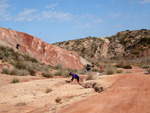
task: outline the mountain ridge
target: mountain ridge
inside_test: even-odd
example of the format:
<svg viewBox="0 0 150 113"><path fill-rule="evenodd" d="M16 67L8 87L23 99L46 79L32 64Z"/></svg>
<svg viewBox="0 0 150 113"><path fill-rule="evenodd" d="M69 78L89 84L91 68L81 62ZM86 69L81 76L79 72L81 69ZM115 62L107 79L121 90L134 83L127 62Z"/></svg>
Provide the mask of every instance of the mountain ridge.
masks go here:
<svg viewBox="0 0 150 113"><path fill-rule="evenodd" d="M52 45L55 45L65 49L77 52L79 55L85 58L87 57L91 58L102 59L104 58L109 59L119 59L117 58L132 59L147 56L149 56L150 50L150 30L142 29L140 30L135 30L131 31L129 30L118 32L117 34L107 37L88 37L81 39L67 41L55 43Z"/></svg>

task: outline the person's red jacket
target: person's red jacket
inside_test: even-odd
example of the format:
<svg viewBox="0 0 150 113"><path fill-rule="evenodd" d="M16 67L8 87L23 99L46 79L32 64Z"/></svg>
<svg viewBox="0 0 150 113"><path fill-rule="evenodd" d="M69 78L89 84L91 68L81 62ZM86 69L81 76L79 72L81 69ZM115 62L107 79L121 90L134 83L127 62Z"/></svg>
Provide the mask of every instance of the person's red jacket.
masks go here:
<svg viewBox="0 0 150 113"><path fill-rule="evenodd" d="M100 66L100 69L103 69L103 66Z"/></svg>

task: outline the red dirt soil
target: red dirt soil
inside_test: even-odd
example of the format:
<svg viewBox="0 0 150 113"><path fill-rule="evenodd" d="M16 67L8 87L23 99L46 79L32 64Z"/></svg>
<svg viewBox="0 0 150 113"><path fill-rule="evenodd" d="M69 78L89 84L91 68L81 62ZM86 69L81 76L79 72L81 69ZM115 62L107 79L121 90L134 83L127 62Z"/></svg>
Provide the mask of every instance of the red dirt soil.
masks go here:
<svg viewBox="0 0 150 113"><path fill-rule="evenodd" d="M150 75L145 75L143 71L141 69L139 73L139 68L135 69L134 67L134 73L127 74L123 74L119 76L118 80L111 86L104 91L100 93L93 95L92 96L80 101L75 103L64 109L59 111L58 113L150 113L150 86L149 88L150 80ZM137 71L137 72L135 71L136 69Z"/></svg>

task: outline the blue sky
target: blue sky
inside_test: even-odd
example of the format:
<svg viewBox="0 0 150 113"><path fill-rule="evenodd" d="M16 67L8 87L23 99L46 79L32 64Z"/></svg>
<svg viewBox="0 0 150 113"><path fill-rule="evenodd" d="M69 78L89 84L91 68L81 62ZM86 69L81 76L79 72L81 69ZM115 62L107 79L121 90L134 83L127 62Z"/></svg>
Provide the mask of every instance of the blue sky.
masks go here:
<svg viewBox="0 0 150 113"><path fill-rule="evenodd" d="M70 40L84 38L90 36L100 37L104 37L114 35L118 32L128 30L150 29L150 0L0 0L0 27L9 28L16 31L24 32L37 37L47 42L52 44L52 43Z"/></svg>

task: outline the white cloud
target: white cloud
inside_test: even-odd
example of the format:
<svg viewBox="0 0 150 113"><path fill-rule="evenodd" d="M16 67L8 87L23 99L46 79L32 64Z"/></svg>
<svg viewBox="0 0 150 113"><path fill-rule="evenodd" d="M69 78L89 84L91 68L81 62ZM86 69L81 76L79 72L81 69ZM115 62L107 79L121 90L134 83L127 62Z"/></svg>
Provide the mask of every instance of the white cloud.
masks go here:
<svg viewBox="0 0 150 113"><path fill-rule="evenodd" d="M119 13L111 13L110 16L114 18L117 18L121 16L121 14Z"/></svg>
<svg viewBox="0 0 150 113"><path fill-rule="evenodd" d="M90 19L94 16L92 14L88 14L87 12L87 14L79 16L79 19L87 18Z"/></svg>
<svg viewBox="0 0 150 113"><path fill-rule="evenodd" d="M116 2L114 1L116 0L111 0L112 3Z"/></svg>
<svg viewBox="0 0 150 113"><path fill-rule="evenodd" d="M87 22L83 22L79 21L75 27L78 28L90 28L95 27L104 21L102 20L104 19L98 19L94 20L90 20Z"/></svg>
<svg viewBox="0 0 150 113"><path fill-rule="evenodd" d="M103 19L98 19L92 22L95 23L96 23L96 24L104 22L103 21Z"/></svg>
<svg viewBox="0 0 150 113"><path fill-rule="evenodd" d="M0 0L0 18L1 22L3 20L10 20L11 19L11 15L9 14L7 9L9 8L9 3L8 5L7 0Z"/></svg>
<svg viewBox="0 0 150 113"><path fill-rule="evenodd" d="M135 18L139 16L136 14L134 14L130 15L132 14L129 14L125 15L125 18Z"/></svg>
<svg viewBox="0 0 150 113"><path fill-rule="evenodd" d="M48 4L45 8L49 9L53 9L54 10L57 5L58 7L58 3L49 5Z"/></svg>
<svg viewBox="0 0 150 113"><path fill-rule="evenodd" d="M9 4L8 5L8 0L0 0L0 21L3 21L13 19L15 21L35 21L33 20L42 21L48 21L53 22L57 21L68 22L72 22L76 24L77 24L78 27L83 28L90 28L96 25L97 24L102 23L103 21L102 19L98 19L94 18L92 14L90 14L76 15L69 13L64 12L55 10L55 9L58 5L57 3L55 4L47 5L45 8L51 9L48 11L44 10L46 11L38 12L38 10L36 9L25 9L21 12L17 14L12 17L11 14L9 14L8 8L11 8Z"/></svg>
<svg viewBox="0 0 150 113"><path fill-rule="evenodd" d="M118 24L113 26L116 28L119 28L121 26Z"/></svg>
<svg viewBox="0 0 150 113"><path fill-rule="evenodd" d="M150 0L143 0L139 3L144 4L150 3Z"/></svg>
<svg viewBox="0 0 150 113"><path fill-rule="evenodd" d="M61 21L65 22L63 21L67 22L72 21L76 22L81 21L85 19L88 20L88 19L92 19L93 17L94 16L90 14L80 15L75 15L68 13L60 12L53 10L45 11L41 12L37 12L37 10L35 9L25 9L24 11L19 13L14 20L17 21L25 21L23 20L30 21L36 20L41 21ZM101 20L97 20L98 23L98 21L100 22Z"/></svg>
<svg viewBox="0 0 150 113"><path fill-rule="evenodd" d="M103 5L99 4L95 6L97 7L95 8L101 7L105 7Z"/></svg>
<svg viewBox="0 0 150 113"><path fill-rule="evenodd" d="M142 4L146 4L150 3L150 0L129 0L127 1L131 4L138 3Z"/></svg>
<svg viewBox="0 0 150 113"><path fill-rule="evenodd" d="M72 15L68 13L59 12L55 11L43 11L40 18L38 19L43 20L53 20L66 21L70 21L72 17Z"/></svg>
<svg viewBox="0 0 150 113"><path fill-rule="evenodd" d="M82 29L87 28L91 28L92 26L92 24L90 23L84 23L86 24L82 23L78 23L75 27L76 28L84 28Z"/></svg>
<svg viewBox="0 0 150 113"><path fill-rule="evenodd" d="M31 21L37 17L39 15L36 15L32 14L38 10L34 9L25 9L23 12L19 13L15 19L15 21L23 21L24 20Z"/></svg>

